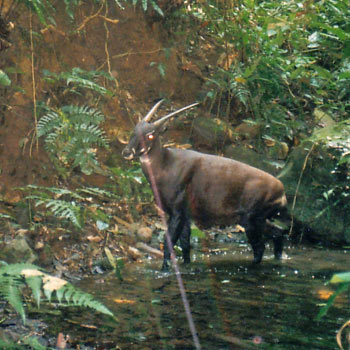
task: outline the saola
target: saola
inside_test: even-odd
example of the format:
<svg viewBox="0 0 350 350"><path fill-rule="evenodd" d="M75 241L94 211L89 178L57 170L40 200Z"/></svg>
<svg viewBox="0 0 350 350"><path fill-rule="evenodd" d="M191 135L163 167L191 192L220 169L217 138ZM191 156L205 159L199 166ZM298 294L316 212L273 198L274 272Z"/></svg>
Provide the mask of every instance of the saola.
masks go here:
<svg viewBox="0 0 350 350"><path fill-rule="evenodd" d="M248 240L252 247L254 255L254 263L261 263L265 247L265 238L264 231L269 226L274 244L274 254L277 259L281 258L283 247L283 237L282 232L272 227L270 220L281 212L285 211L287 203L283 184L275 177L261 170L240 162L223 157L205 154L194 151L162 147L159 137L162 127L169 118L197 105L198 102L171 113L152 123L150 121L162 101L159 101L136 126L128 144L122 152L124 158L129 160L135 157L140 157L142 169L152 188L154 195L159 200L163 210L168 214L168 231L172 246L176 244L179 238L185 264L190 262L190 228L192 218L199 227L209 227L213 225L229 225L237 223L244 227ZM165 237L163 269L168 269L171 250Z"/></svg>

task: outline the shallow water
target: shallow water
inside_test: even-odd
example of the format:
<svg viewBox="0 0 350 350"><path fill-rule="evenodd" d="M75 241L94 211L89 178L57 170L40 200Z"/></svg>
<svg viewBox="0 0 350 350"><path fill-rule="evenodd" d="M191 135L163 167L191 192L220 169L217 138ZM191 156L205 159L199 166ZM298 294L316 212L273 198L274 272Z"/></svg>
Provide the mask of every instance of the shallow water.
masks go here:
<svg viewBox="0 0 350 350"><path fill-rule="evenodd" d="M196 254L190 268L186 268L180 263L181 275L193 320L202 349L309 349L338 349L335 338L337 330L350 318L349 295L341 295L325 317L318 322L314 319L332 288L324 283L336 272L350 270L350 251L307 248L290 248L285 250L288 255L280 263L272 259L271 250L267 250L262 265L252 266L250 249L244 244L215 244L215 250L207 249L207 254ZM160 260L151 260L143 264L130 265L123 272L124 281L120 281L115 276L85 280L78 286L92 293L112 310L120 321L115 325L100 316L93 316L89 321L98 326L95 330L86 329L79 337L82 343L100 344L101 348L112 348L118 345L122 349L196 349L184 308L178 282L175 273L159 273Z"/></svg>

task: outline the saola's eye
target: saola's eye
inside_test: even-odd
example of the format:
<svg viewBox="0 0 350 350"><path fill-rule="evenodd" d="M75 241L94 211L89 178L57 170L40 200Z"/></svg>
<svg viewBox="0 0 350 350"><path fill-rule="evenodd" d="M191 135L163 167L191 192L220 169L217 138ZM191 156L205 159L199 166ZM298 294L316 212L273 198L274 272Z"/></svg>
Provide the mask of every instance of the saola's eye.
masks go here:
<svg viewBox="0 0 350 350"><path fill-rule="evenodd" d="M151 133L146 135L147 139L151 141L154 140L154 136L155 138L154 134Z"/></svg>

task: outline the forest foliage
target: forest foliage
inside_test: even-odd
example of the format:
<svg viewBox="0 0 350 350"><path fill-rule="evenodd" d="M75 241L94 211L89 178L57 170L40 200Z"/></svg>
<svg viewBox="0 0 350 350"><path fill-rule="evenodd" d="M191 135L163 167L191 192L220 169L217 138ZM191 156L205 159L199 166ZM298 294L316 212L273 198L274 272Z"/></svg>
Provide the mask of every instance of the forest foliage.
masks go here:
<svg viewBox="0 0 350 350"><path fill-rule="evenodd" d="M213 116L220 118L232 125L243 119L261 126L260 140L278 143L283 141L292 149L300 144L309 149L314 145L323 145L328 156L331 181L322 184L317 178L315 190L326 204L318 215L322 215L327 208L334 207L345 213L349 210L350 150L350 10L348 0L307 1L289 0L281 1L245 0L169 1L167 6L157 0L93 0L96 7L116 6L120 9L130 6L143 11L150 22L157 20L170 35L162 50L167 53L174 49L184 52L190 61L203 56L206 47L216 53L215 63L199 64L204 85L198 93L198 100L203 100ZM138 205L150 200L151 193L138 166L124 169L119 165L101 164L98 156L101 149L109 150L110 143L103 129L104 120L103 105L116 94L119 87L112 73L95 68L87 70L82 67L67 67L66 71L56 72L45 70L36 72L36 79L42 83L49 98L45 99L40 93L33 109L33 127L37 139L41 141L61 181L68 185L72 173L81 171L85 175L97 173L107 176L116 184L105 189L86 187L71 189L31 185L20 189L27 195L25 200L33 203L39 217L46 218L52 215L65 223L81 230L88 221L104 223L101 227L108 227L110 214L105 204L111 200L125 201L132 216L138 215ZM57 25L55 0L10 0L7 7L0 1L0 50L8 50L12 22L16 21L16 10L30 11L40 25L33 30L21 27L21 36L28 38L33 34L38 41L42 36L42 29ZM24 310L19 293L28 284L36 298L43 293L41 277L32 282L18 272L12 272L10 267L2 267L0 273L2 281L0 295L7 298L24 319ZM15 78L17 68L0 64L0 104L7 107L7 97L22 89ZM75 20L76 9L85 2L78 0L63 0L64 12L74 31L79 28ZM154 63L163 79L167 79L166 65ZM15 220L6 214L0 214L0 218ZM85 300L82 294L78 294L80 300ZM322 312L327 312L330 302Z"/></svg>
<svg viewBox="0 0 350 350"><path fill-rule="evenodd" d="M290 149L301 143L323 145L332 156L326 162L331 162L334 184L321 185L316 189L329 205L331 199L338 206L348 206L350 171L350 121L349 117L350 105L350 9L346 0L337 0L306 2L295 1L225 0L170 2L167 6L153 0L95 0L96 8L115 6L122 10L128 5L141 9L153 21L160 21L166 30L172 33L163 51L182 49L191 60L202 56L205 46L216 52L216 61L201 67L205 84L198 94L198 99L204 99L214 115L234 125L242 119L261 126L260 140L272 143L286 142ZM68 179L72 171L81 171L86 174L101 173L97 150L103 148L108 149L108 141L102 129L104 117L99 108L118 91L118 85L111 73L96 69L88 71L80 67L71 67L65 72L51 72L47 70L37 72L37 79L44 83L51 102L47 103L39 97L33 112L37 137L44 139L45 148L60 177ZM13 0L8 8L1 6L2 46L9 37L14 14L20 7L37 16L41 28L56 26L56 9L52 0ZM6 95L21 88L13 83L14 67L0 66L1 101L5 101ZM75 29L75 11L84 2L77 0L64 0L64 8L67 18ZM166 79L166 66L158 72ZM111 177L115 176L112 169L103 170ZM35 36L40 38L42 31L36 31Z"/></svg>

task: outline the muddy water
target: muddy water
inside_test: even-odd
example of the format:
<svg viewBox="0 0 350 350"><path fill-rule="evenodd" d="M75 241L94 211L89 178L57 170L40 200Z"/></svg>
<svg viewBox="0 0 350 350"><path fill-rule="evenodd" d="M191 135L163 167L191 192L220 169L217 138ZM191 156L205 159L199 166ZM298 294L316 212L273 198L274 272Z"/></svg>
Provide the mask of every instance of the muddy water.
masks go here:
<svg viewBox="0 0 350 350"><path fill-rule="evenodd" d="M181 275L199 340L202 349L313 349L338 349L335 338L337 331L350 317L349 295L340 296L327 315L320 322L314 321L320 306L333 288L324 285L334 272L350 270L350 252L309 248L287 248L287 256L280 262L274 261L268 251L262 264L256 267L250 265L251 255L248 246L237 243L218 247L204 255L198 254L194 256L195 260L188 269L180 265ZM123 273L124 280L120 281L112 276L85 281L79 287L92 293L108 306L118 316L119 322L116 326L98 316L89 320L99 327L95 330L86 332L81 341L99 344L104 348L111 348L117 345L122 349L196 349L193 340L176 276L174 273L165 274L158 272L161 261L153 260L141 265L133 265L126 268Z"/></svg>

